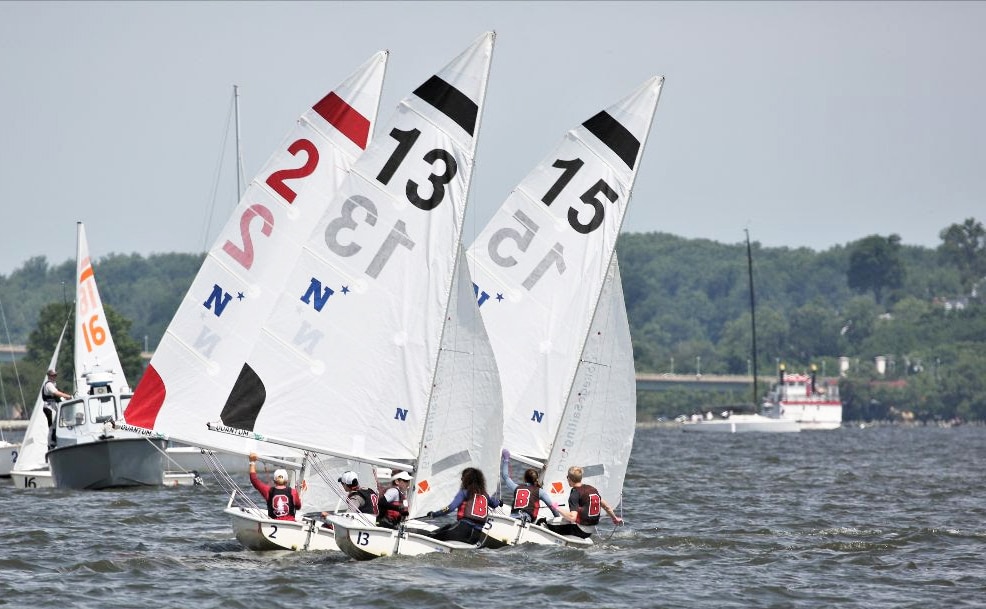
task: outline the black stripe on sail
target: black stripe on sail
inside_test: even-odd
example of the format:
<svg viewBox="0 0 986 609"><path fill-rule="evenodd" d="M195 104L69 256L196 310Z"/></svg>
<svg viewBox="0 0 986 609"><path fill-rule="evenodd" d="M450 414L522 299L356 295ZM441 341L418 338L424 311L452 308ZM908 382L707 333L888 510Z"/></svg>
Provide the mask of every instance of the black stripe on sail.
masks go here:
<svg viewBox="0 0 986 609"><path fill-rule="evenodd" d="M433 76L414 91L415 95L433 106L447 116L471 135L473 135L478 114L478 105L466 95L437 76Z"/></svg>
<svg viewBox="0 0 986 609"><path fill-rule="evenodd" d="M223 424L230 427L252 431L261 408L266 400L266 388L256 372L245 362L220 415Z"/></svg>
<svg viewBox="0 0 986 609"><path fill-rule="evenodd" d="M584 122L583 126L599 139L627 164L633 170L640 146L639 140L619 122L605 111L601 112Z"/></svg>

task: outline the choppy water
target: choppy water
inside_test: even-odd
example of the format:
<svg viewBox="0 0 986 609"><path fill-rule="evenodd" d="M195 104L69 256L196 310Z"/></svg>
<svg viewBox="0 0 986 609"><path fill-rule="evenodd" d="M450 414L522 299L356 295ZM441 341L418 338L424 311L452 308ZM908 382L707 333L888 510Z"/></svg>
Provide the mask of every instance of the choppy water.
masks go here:
<svg viewBox="0 0 986 609"><path fill-rule="evenodd" d="M0 606L40 608L223 607L505 608L521 606L647 608L985 607L986 601L986 427L948 429L884 427L795 434L691 435L672 429L638 430L623 505L629 526L619 530L603 529L603 542L589 550L528 546L455 555L354 562L337 553L256 553L240 548L222 511L226 500L214 482L212 487L93 492L55 490L23 492L0 482Z"/></svg>

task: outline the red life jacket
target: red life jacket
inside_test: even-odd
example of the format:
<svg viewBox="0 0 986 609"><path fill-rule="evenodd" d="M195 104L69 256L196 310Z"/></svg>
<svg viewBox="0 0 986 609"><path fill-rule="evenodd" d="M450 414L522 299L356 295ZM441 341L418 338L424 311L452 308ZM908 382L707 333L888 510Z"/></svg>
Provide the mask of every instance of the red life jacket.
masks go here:
<svg viewBox="0 0 986 609"><path fill-rule="evenodd" d="M516 487L513 500L512 511L517 512L525 512L530 515L532 521L536 520L539 509L540 500L539 499L539 487L531 484L521 484Z"/></svg>
<svg viewBox="0 0 986 609"><path fill-rule="evenodd" d="M407 509L404 504L405 494L398 488L398 497L395 502L391 502L386 499L386 492L379 506L380 515L381 519L385 518L395 523L404 519L408 514Z"/></svg>
<svg viewBox="0 0 986 609"><path fill-rule="evenodd" d="M476 494L468 498L459 506L457 513L457 519L462 520L464 519L478 524L485 525L488 516L489 498L483 494Z"/></svg>
<svg viewBox="0 0 986 609"><path fill-rule="evenodd" d="M279 488L272 486L269 491L267 499L268 515L271 519L286 519L289 517L293 519L296 509L292 489L287 487Z"/></svg>
<svg viewBox="0 0 986 609"><path fill-rule="evenodd" d="M601 510L601 496L596 488L590 485L584 484L571 490L577 495L577 502L575 511L577 512L577 524L590 526L598 524L600 520Z"/></svg>

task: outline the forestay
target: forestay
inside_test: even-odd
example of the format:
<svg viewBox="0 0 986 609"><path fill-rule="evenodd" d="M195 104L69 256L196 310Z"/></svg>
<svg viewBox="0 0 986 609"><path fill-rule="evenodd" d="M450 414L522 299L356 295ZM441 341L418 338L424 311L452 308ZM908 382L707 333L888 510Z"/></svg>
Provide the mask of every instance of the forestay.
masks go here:
<svg viewBox="0 0 986 609"><path fill-rule="evenodd" d="M369 143L377 115L388 53L378 52L304 114L251 183L209 253L155 353L125 416L130 425L155 431L190 444L244 453L257 448L251 439L208 432L205 423L219 421L232 427L250 427L255 410L266 399L261 385L247 358L259 334L261 323L269 316L287 282L288 274L301 252L301 246L350 168ZM291 418L291 425L304 426L308 421ZM277 454L286 456L292 452L278 447Z"/></svg>
<svg viewBox="0 0 986 609"><path fill-rule="evenodd" d="M479 319L464 256L460 256L460 238L495 36L489 32L399 103L396 113L358 162L311 234L248 361L257 373L266 401L256 404L251 417L241 417L242 427L270 437L285 438L340 455L415 461L424 442L426 455L439 446L432 439L465 432L464 445L454 457L441 453L429 467L449 466L457 473L467 464L482 467L487 476L495 475L501 424L495 367ZM416 480L419 500L436 486L433 479ZM440 408L446 413L441 421L432 420L425 432L426 417ZM485 408L491 412L480 420L472 414ZM474 429L484 421L492 427Z"/></svg>
<svg viewBox="0 0 986 609"><path fill-rule="evenodd" d="M567 492L564 473L571 464L586 467L586 479L606 496L608 488L620 492L633 435L635 401L632 350L614 248L664 80L655 76L623 100L590 118L572 132L518 185L468 251L481 308L500 371L504 402L504 439L512 453L545 464L545 487L556 496Z"/></svg>

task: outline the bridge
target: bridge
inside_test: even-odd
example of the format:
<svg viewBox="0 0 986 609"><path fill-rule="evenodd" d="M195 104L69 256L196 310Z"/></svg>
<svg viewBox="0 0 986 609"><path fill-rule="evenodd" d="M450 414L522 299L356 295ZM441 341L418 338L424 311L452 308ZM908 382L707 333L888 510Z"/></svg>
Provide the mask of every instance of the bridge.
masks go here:
<svg viewBox="0 0 986 609"><path fill-rule="evenodd" d="M752 389L753 377L745 375L722 375L655 373L637 373L636 378L636 387L638 391L663 391L675 389L725 391L742 391ZM772 377L759 377L758 383L759 387L767 388L772 381Z"/></svg>
<svg viewBox="0 0 986 609"><path fill-rule="evenodd" d="M664 391L676 389L728 391L743 391L752 388L753 377L746 375L721 375L657 373L637 373L636 378L636 386L638 391ZM20 359L26 355L26 345L0 344L0 363L5 363ZM761 377L757 384L765 388L771 383L774 377ZM154 352L142 351L141 357L145 362L149 362Z"/></svg>

